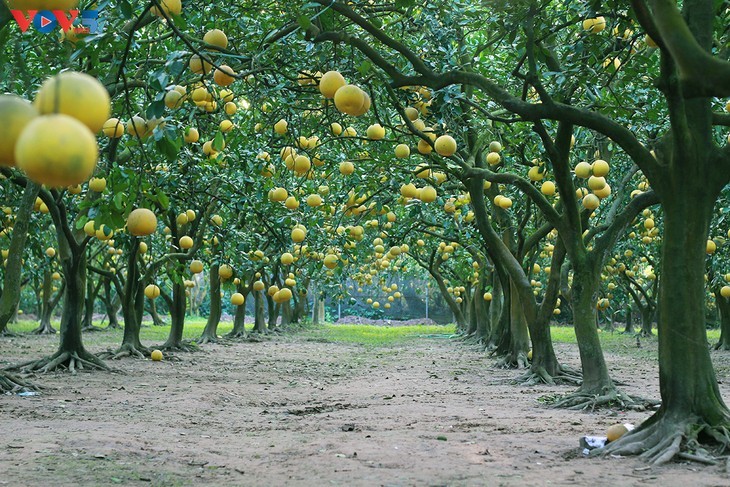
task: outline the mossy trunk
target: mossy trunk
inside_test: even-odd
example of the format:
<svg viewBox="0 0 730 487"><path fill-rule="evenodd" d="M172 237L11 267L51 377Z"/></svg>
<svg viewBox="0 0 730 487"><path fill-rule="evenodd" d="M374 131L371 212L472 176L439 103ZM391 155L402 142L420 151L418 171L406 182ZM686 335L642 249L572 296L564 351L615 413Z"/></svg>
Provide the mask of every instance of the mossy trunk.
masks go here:
<svg viewBox="0 0 730 487"><path fill-rule="evenodd" d="M202 341L214 341L218 339L217 330L221 318L222 312L221 285L220 278L218 273L220 264L216 263L211 266L209 274L209 290L210 306L209 315L204 329L199 340Z"/></svg>
<svg viewBox="0 0 730 487"><path fill-rule="evenodd" d="M127 273L122 300L122 308L124 323L124 330L122 344L122 348L126 347L141 352L146 349L141 344L140 337L141 321L144 309L144 289L140 280L140 274L138 260L139 239L134 236L127 263Z"/></svg>
<svg viewBox="0 0 730 487"><path fill-rule="evenodd" d="M516 287L510 279L510 349L505 361L510 365L514 365L519 367L523 367L527 366L527 354L529 350L530 342L527 323Z"/></svg>
<svg viewBox="0 0 730 487"><path fill-rule="evenodd" d="M26 186L16 216L8 251L8 257L5 262L5 272L2 291L0 298L0 334L5 332L8 324L15 315L17 311L20 298L23 254L28 234L30 218L36 198L41 186L29 181Z"/></svg>
<svg viewBox="0 0 730 487"><path fill-rule="evenodd" d="M720 337L718 341L715 345L715 350L730 350L730 300L722 297L719 291L715 291L716 304L720 314Z"/></svg>
<svg viewBox="0 0 730 487"><path fill-rule="evenodd" d="M630 304L625 307L625 325L624 334L634 334L633 319L633 312Z"/></svg>
<svg viewBox="0 0 730 487"><path fill-rule="evenodd" d="M640 308L641 314L641 335L647 337L654 335L652 329L653 325L653 320L655 313L655 309L650 306L643 306Z"/></svg>
<svg viewBox="0 0 730 487"><path fill-rule="evenodd" d="M510 346L510 297L509 286L504 286L503 276L500 275L494 282L494 287L492 303L490 310L491 313L490 320L493 325L490 336L489 343L489 348L493 350L493 354L499 356L505 355L509 352Z"/></svg>
<svg viewBox="0 0 730 487"><path fill-rule="evenodd" d="M162 318L159 314L157 310L156 300L149 300L149 308L148 310L153 322L153 326L165 326L166 324Z"/></svg>
<svg viewBox="0 0 730 487"><path fill-rule="evenodd" d="M185 292L186 290L184 283L180 282L174 282L172 288L172 305L170 309L171 325L169 335L167 341L163 344L163 348L173 349L183 347L183 335L187 300Z"/></svg>
<svg viewBox="0 0 730 487"><path fill-rule="evenodd" d="M32 333L37 334L54 334L58 332L53 327L51 321L53 312L60 300L65 289L61 289L54 297L53 292L53 284L52 273L50 267L45 267L43 274L41 305L39 316L40 320L39 325Z"/></svg>
<svg viewBox="0 0 730 487"><path fill-rule="evenodd" d="M685 421L689 418L694 418L713 427L727 423L730 414L720 395L708 347L705 323L705 277L706 244L714 201L703 201L695 192L689 189L674 191L671 198L663 201L664 213L664 230L661 255L662 281L659 292L659 306L662 318L658 323L659 378L662 406L655 415L658 419L667 416L672 421Z"/></svg>
<svg viewBox="0 0 730 487"><path fill-rule="evenodd" d="M586 266L574 264L574 273L571 291L574 326L580 355L583 378L583 382L579 390L581 393L602 395L615 388L609 375L596 326L596 294L598 286L599 274Z"/></svg>
<svg viewBox="0 0 730 487"><path fill-rule="evenodd" d="M83 356L89 353L84 348L82 338L82 316L84 308L87 275L86 266L86 256L84 250L77 252L69 252L69 256L61 260L66 286L64 295L60 329L60 340L59 351Z"/></svg>
<svg viewBox="0 0 730 487"><path fill-rule="evenodd" d="M104 278L104 291L102 300L106 309L106 312L108 317L109 323L107 328L116 329L121 328L118 318L118 315L120 310L121 304L118 296L112 294L112 283L110 279Z"/></svg>
<svg viewBox="0 0 730 487"><path fill-rule="evenodd" d="M264 297L266 301L268 317L268 324L267 322L268 329L272 330L276 328L281 308L281 306L273 301L273 299L267 292Z"/></svg>
<svg viewBox="0 0 730 487"><path fill-rule="evenodd" d="M233 327L231 331L228 335L228 337L245 337L245 331L246 303L249 296L249 290L242 284L237 287L237 292L241 293L244 297L244 304L236 307L233 322Z"/></svg>
<svg viewBox="0 0 730 487"><path fill-rule="evenodd" d="M265 319L264 304L265 299L264 295L264 291L254 291L254 326L252 331L256 333L266 333L267 329L267 324Z"/></svg>

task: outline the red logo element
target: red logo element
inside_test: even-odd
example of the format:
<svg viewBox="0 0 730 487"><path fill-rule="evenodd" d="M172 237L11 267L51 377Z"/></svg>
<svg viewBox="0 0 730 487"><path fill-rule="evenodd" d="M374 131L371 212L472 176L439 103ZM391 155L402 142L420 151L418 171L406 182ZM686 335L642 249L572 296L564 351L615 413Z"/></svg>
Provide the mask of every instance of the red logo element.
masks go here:
<svg viewBox="0 0 730 487"><path fill-rule="evenodd" d="M65 33L69 31L72 27L79 14L79 10L71 10L67 12L60 10L52 10L55 19L49 18L45 15L41 15L40 20L40 26L43 28L54 22L54 19ZM30 26L39 10L30 10L26 11L16 10L10 10L11 14L18 24L21 32L26 32Z"/></svg>

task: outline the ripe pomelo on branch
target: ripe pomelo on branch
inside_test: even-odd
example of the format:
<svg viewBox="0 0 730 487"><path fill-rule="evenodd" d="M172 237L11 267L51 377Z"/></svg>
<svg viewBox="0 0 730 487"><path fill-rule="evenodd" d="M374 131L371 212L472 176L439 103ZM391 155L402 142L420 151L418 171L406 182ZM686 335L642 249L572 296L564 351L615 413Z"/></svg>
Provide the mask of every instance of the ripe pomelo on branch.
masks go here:
<svg viewBox="0 0 730 487"><path fill-rule="evenodd" d="M41 115L62 113L75 118L84 124L94 133L100 131L110 116L110 98L106 89L96 78L81 72L66 71L47 79L42 85L36 97L34 104Z"/></svg>
<svg viewBox="0 0 730 487"><path fill-rule="evenodd" d="M138 208L131 212L127 219L127 228L130 233L135 236L148 236L155 232L157 225L157 219L155 214L151 210L144 208Z"/></svg>
<svg viewBox="0 0 730 487"><path fill-rule="evenodd" d="M15 147L19 137L24 128L34 119L39 115L36 108L27 101L15 95L0 95L0 118L3 126L0 132L0 166L15 166Z"/></svg>
<svg viewBox="0 0 730 487"><path fill-rule="evenodd" d="M87 180L95 169L98 156L98 148L95 136L89 129L76 119L64 114L40 116L28 124L22 132L15 147L15 159L18 167L26 173L31 180L52 187L73 186Z"/></svg>

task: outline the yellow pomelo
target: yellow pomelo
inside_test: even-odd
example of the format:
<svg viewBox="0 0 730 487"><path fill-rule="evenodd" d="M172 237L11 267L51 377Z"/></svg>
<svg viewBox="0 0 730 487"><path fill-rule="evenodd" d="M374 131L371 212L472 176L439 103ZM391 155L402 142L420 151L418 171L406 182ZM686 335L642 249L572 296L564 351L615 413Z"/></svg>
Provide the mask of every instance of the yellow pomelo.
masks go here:
<svg viewBox="0 0 730 487"><path fill-rule="evenodd" d="M188 236L184 236L179 239L179 245L181 249L189 249L193 247L194 243L193 239Z"/></svg>
<svg viewBox="0 0 730 487"><path fill-rule="evenodd" d="M42 85L33 103L41 114L65 114L75 118L84 124L94 133L100 131L110 116L110 97L105 87L95 78L84 73L70 71L61 73L46 80Z"/></svg>
<svg viewBox="0 0 730 487"><path fill-rule="evenodd" d="M348 176L354 173L355 169L355 167L353 163L349 161L344 161L340 163L339 167L339 171L342 175L347 176Z"/></svg>
<svg viewBox="0 0 730 487"><path fill-rule="evenodd" d="M575 175L579 178L586 179L590 177L592 168L590 163L583 161L576 165L575 170Z"/></svg>
<svg viewBox="0 0 730 487"><path fill-rule="evenodd" d="M237 292L233 294L232 293L230 301L232 305L239 306L244 304L245 300L243 294Z"/></svg>
<svg viewBox="0 0 730 487"><path fill-rule="evenodd" d="M102 192L105 190L107 183L105 178L98 178L94 177L89 180L88 186L89 184L89 190L96 192Z"/></svg>
<svg viewBox="0 0 730 487"><path fill-rule="evenodd" d="M109 138L120 138L125 132L125 127L123 123L117 118L109 118L104 124L102 128L102 132Z"/></svg>
<svg viewBox="0 0 730 487"><path fill-rule="evenodd" d="M726 299L729 298L730 298L730 286L726 286L728 285L722 287L720 292L722 297Z"/></svg>
<svg viewBox="0 0 730 487"><path fill-rule="evenodd" d="M158 286L153 284L149 284L149 285L145 287L144 293L147 298L151 299L155 299L160 296L160 290Z"/></svg>
<svg viewBox="0 0 730 487"><path fill-rule="evenodd" d="M346 81L340 73L336 71L328 71L322 75L319 84L319 89L323 96L330 99L335 97L336 92L342 87L346 85Z"/></svg>
<svg viewBox="0 0 730 487"><path fill-rule="evenodd" d="M591 210L595 210L600 205L600 201L599 197L594 194L589 194L583 197L582 204L586 209Z"/></svg>
<svg viewBox="0 0 730 487"><path fill-rule="evenodd" d="M628 432L627 427L622 424L613 425L607 429L607 438L608 442L612 442L618 440L622 436Z"/></svg>
<svg viewBox="0 0 730 487"><path fill-rule="evenodd" d="M265 284L261 281L255 281L253 285L253 290L256 291L261 291L265 289Z"/></svg>
<svg viewBox="0 0 730 487"><path fill-rule="evenodd" d="M151 210L144 208L138 208L131 212L127 219L127 228L130 234L137 236L145 236L150 235L156 231L157 225L157 219L155 215Z"/></svg>
<svg viewBox="0 0 730 487"><path fill-rule="evenodd" d="M593 176L600 177L605 177L609 172L610 168L608 163L604 160L599 159L594 161L592 165L592 170Z"/></svg>
<svg viewBox="0 0 730 487"><path fill-rule="evenodd" d="M291 232L291 238L293 242L297 243L301 243L306 237L306 230L298 227L294 228Z"/></svg>
<svg viewBox="0 0 730 487"><path fill-rule="evenodd" d="M203 60L199 55L195 54L191 56L189 63L189 67L193 73L198 74L206 74L210 73L212 69L212 65L208 62Z"/></svg>
<svg viewBox="0 0 730 487"><path fill-rule="evenodd" d="M223 49L227 48L228 43L228 39L226 35L222 30L218 29L212 29L205 34L203 38L204 42L212 46L218 47Z"/></svg>
<svg viewBox="0 0 730 487"><path fill-rule="evenodd" d="M184 141L187 143L194 143L198 141L199 139L199 133L197 129L191 127L185 132L184 137Z"/></svg>
<svg viewBox="0 0 730 487"><path fill-rule="evenodd" d="M180 107L182 102L182 98L183 96L180 92L173 89L173 90L169 91L165 94L164 101L166 107L170 109L174 109Z"/></svg>
<svg viewBox="0 0 730 487"><path fill-rule="evenodd" d="M31 180L52 187L72 186L85 181L90 177L96 166L98 155L98 147L94 134L79 121L67 115L59 114L38 117L29 123L21 133L15 148L15 159L18 167L26 173Z"/></svg>
<svg viewBox="0 0 730 487"><path fill-rule="evenodd" d="M150 11L153 15L160 17L164 17L163 12L168 16L175 15L180 15L182 10L181 0L158 0L161 7L161 9L155 6L154 5Z"/></svg>
<svg viewBox="0 0 730 487"><path fill-rule="evenodd" d="M395 153L396 157L401 158L406 158L410 156L410 149L408 145L404 144L398 144L395 148Z"/></svg>
<svg viewBox="0 0 730 487"><path fill-rule="evenodd" d="M38 116L37 110L27 101L15 95L0 95L0 120L2 120L2 130L0 130L0 165L5 166L14 166L16 162L15 159L15 147L18 139L22 131L32 120Z"/></svg>
<svg viewBox="0 0 730 487"><path fill-rule="evenodd" d="M385 129L379 124L373 124L368 127L366 133L367 137L372 140L382 140L385 136Z"/></svg>
<svg viewBox="0 0 730 487"><path fill-rule="evenodd" d="M203 270L203 264L204 263L199 260L193 260L190 264L189 268L192 273L195 274L201 273Z"/></svg>
<svg viewBox="0 0 730 487"><path fill-rule="evenodd" d="M235 76L236 74L232 68L226 65L220 65L220 67L214 71L214 82L220 86L228 86L232 84L235 80Z"/></svg>
<svg viewBox="0 0 730 487"><path fill-rule="evenodd" d="M544 195L548 196L552 196L554 195L556 191L556 187L554 182L550 181L545 181L541 186L541 191Z"/></svg>
<svg viewBox="0 0 730 487"><path fill-rule="evenodd" d="M162 361L163 359L163 353L159 350L153 350L150 356L152 361Z"/></svg>
<svg viewBox="0 0 730 487"><path fill-rule="evenodd" d="M337 255L332 254L328 254L323 260L324 266L328 268L329 269L333 269L337 267L338 261L339 260L337 256Z"/></svg>
<svg viewBox="0 0 730 487"><path fill-rule="evenodd" d="M306 202L308 206L312 207L316 207L321 206L323 202L321 196L317 194L312 194L307 197Z"/></svg>
<svg viewBox="0 0 730 487"><path fill-rule="evenodd" d="M456 152L457 148L457 144L455 139L449 135L443 135L438 137L434 143L434 148L438 154L444 157L448 157L452 155Z"/></svg>
<svg viewBox="0 0 730 487"><path fill-rule="evenodd" d="M335 107L341 112L347 114L352 115L359 114L365 102L365 94L360 88L354 85L345 85L338 89L334 96Z"/></svg>
<svg viewBox="0 0 730 487"><path fill-rule="evenodd" d="M436 190L431 186L427 186L422 188L420 192L420 200L425 203L430 203L436 200L437 194Z"/></svg>
<svg viewBox="0 0 730 487"><path fill-rule="evenodd" d="M219 268L218 272L220 279L225 280L230 279L233 275L233 270L230 266L226 264L223 264L219 266Z"/></svg>
<svg viewBox="0 0 730 487"><path fill-rule="evenodd" d="M290 265L293 263L294 259L293 255L291 253L287 252L281 255L280 260L283 265Z"/></svg>

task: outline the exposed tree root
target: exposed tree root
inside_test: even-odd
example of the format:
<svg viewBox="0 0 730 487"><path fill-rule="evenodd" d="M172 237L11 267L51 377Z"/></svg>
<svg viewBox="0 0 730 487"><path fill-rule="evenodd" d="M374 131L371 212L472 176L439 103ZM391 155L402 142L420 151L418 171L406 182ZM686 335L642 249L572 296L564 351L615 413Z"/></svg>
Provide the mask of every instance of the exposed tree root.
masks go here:
<svg viewBox="0 0 730 487"><path fill-rule="evenodd" d="M33 391L37 391L40 387L8 373L0 371L0 394L13 394L21 392Z"/></svg>
<svg viewBox="0 0 730 487"><path fill-rule="evenodd" d="M529 367L529 362L527 358L527 353L521 351L517 353L511 353L503 357L497 361L494 365L496 368L511 369L516 368L520 369Z"/></svg>
<svg viewBox="0 0 730 487"><path fill-rule="evenodd" d="M6 329L1 332L0 333L0 337L7 337L12 338L21 336L20 335L20 334L13 332L12 332L7 329Z"/></svg>
<svg viewBox="0 0 730 487"><path fill-rule="evenodd" d="M553 375L549 374L545 368L541 366L536 368L532 367L530 371L512 380L511 383L522 386L533 386L539 384L546 384L550 385L563 384L569 384L579 386L582 382L582 376L581 372L564 365L558 365L558 373Z"/></svg>
<svg viewBox="0 0 730 487"><path fill-rule="evenodd" d="M648 407L656 406L659 402L626 394L614 387L605 387L599 392L588 392L578 391L559 397L549 396L545 396L540 400L555 408L559 408L571 410L588 410L592 411L603 408L620 408L638 410L644 410Z"/></svg>
<svg viewBox="0 0 730 487"><path fill-rule="evenodd" d="M713 465L718 463L714 455L720 455L730 449L730 422L716 426L712 426L695 416L674 420L662 416L657 420L649 419L644 425L602 448L591 452L592 455L636 455L654 465L661 465L677 458ZM712 447L712 451L706 449L703 445Z"/></svg>
<svg viewBox="0 0 730 487"><path fill-rule="evenodd" d="M102 359L111 359L115 360L126 357L138 358L143 359L150 356L151 352L151 349L144 347L137 347L131 344L123 344L115 351L108 350L98 354L98 357Z"/></svg>
<svg viewBox="0 0 730 487"><path fill-rule="evenodd" d="M105 330L106 328L99 327L91 325L83 328L82 327L82 332L86 333L89 332L100 332Z"/></svg>
<svg viewBox="0 0 730 487"><path fill-rule="evenodd" d="M247 335L245 331L241 331L235 332L231 331L231 332L225 335L224 338L229 339L244 339L248 336Z"/></svg>
<svg viewBox="0 0 730 487"><path fill-rule="evenodd" d="M196 340L197 345L202 345L210 343L218 343L220 338L215 335L208 334L204 334Z"/></svg>
<svg viewBox="0 0 730 487"><path fill-rule="evenodd" d="M49 324L46 325L42 324L30 332L30 334L37 335L45 335L56 334L57 332L58 331Z"/></svg>
<svg viewBox="0 0 730 487"><path fill-rule="evenodd" d="M197 343L188 341L176 343L165 343L158 348L162 351L166 351L170 352L174 351L179 352L192 352L201 351Z"/></svg>
<svg viewBox="0 0 730 487"><path fill-rule="evenodd" d="M35 372L42 373L47 373L62 368L69 370L72 374L79 370L97 370L112 371L101 359L90 353L85 351L80 354L76 352L57 351L54 355L35 361L26 362L9 368L9 370L19 370L25 373Z"/></svg>

